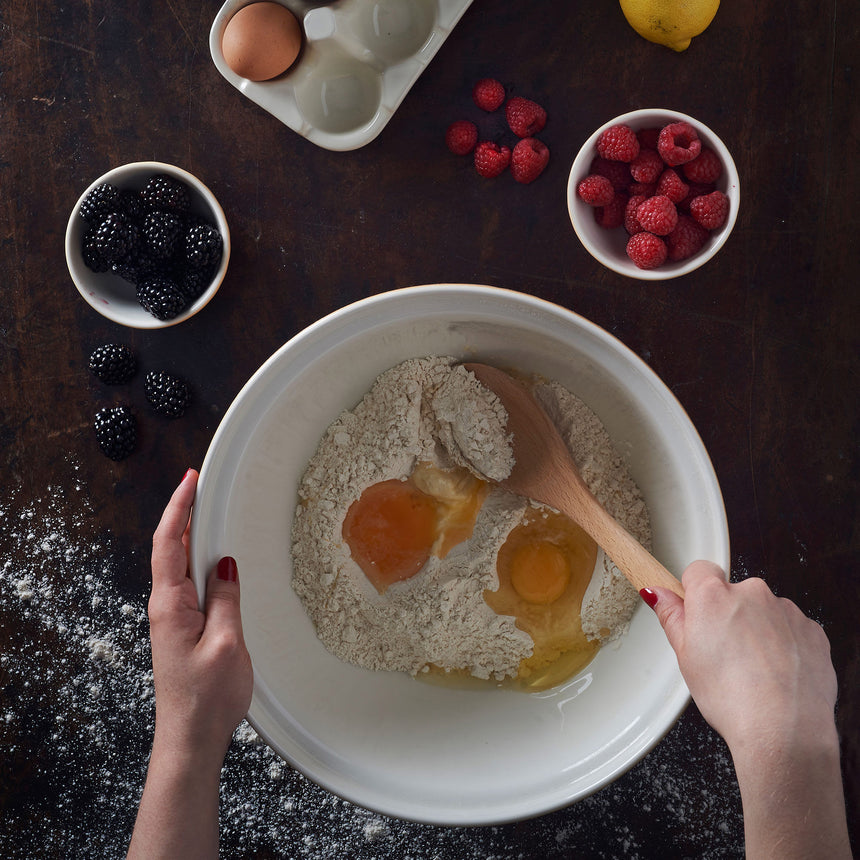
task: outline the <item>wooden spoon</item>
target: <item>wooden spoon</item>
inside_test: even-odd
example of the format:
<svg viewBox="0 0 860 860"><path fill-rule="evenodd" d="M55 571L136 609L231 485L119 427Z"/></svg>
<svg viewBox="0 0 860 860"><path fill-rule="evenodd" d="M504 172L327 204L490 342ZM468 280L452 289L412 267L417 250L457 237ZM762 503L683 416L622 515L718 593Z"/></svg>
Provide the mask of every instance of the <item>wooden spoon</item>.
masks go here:
<svg viewBox="0 0 860 860"><path fill-rule="evenodd" d="M610 515L587 487L558 431L544 410L529 391L505 372L491 366L477 363L465 363L465 367L485 386L498 396L508 415L507 431L511 433L515 464L509 477L499 484L517 494L547 505L567 515L581 526L607 554L636 589L660 587L668 588L683 598L684 592L680 582Z"/></svg>

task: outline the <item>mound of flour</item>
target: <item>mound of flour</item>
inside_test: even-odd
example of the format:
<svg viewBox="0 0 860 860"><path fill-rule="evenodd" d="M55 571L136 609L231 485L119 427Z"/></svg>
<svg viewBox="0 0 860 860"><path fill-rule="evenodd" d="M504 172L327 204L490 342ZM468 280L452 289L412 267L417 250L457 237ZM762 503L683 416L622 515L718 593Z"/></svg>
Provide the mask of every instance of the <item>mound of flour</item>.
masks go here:
<svg viewBox="0 0 860 860"><path fill-rule="evenodd" d="M454 548L443 560L433 556L421 573L378 594L351 557L341 532L347 510L368 486L385 480L406 478L419 461L444 469L472 464L497 481L509 475L514 460L506 427L507 415L496 397L451 357L411 359L382 374L356 408L343 412L327 430L300 483L298 508L293 525L293 585L325 646L340 659L371 669L421 673L429 664L495 679L516 676L520 662L532 654L533 643L510 616L497 616L483 600L483 591L499 587L494 563L499 549L531 503L495 487L480 510L472 537ZM650 541L647 512L640 494L599 420L572 393L550 382L535 391L561 431L587 483L606 506L644 544ZM599 575L594 577L583 602L583 629L588 637L605 641L624 634L639 596L608 560Z"/></svg>

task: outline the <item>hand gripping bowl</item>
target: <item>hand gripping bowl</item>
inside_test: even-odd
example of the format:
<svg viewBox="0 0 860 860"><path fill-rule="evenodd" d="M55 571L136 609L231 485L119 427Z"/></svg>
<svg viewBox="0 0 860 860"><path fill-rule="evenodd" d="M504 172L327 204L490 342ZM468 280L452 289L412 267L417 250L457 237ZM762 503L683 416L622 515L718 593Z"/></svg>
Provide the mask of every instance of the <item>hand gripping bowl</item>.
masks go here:
<svg viewBox="0 0 860 860"><path fill-rule="evenodd" d="M299 481L327 425L366 393L379 373L410 357L444 354L536 372L562 383L592 406L625 456L651 510L654 553L675 574L698 557L729 567L727 524L717 480L698 434L669 390L638 357L600 328L569 311L529 296L492 287L448 284L414 287L374 296L338 310L299 333L269 359L240 392L216 432L203 464L193 519L190 568L200 595L207 575L223 554L235 556L241 573L243 628L254 666L254 694L247 719L269 745L310 779L345 799L387 815L438 825L484 825L539 815L572 803L609 783L644 756L672 726L690 700L674 656L653 613L643 606L636 611L627 637L602 649L586 669L568 682L541 694L499 689L464 689L426 684L400 673L371 672L342 662L324 649L291 586L290 532Z"/></svg>

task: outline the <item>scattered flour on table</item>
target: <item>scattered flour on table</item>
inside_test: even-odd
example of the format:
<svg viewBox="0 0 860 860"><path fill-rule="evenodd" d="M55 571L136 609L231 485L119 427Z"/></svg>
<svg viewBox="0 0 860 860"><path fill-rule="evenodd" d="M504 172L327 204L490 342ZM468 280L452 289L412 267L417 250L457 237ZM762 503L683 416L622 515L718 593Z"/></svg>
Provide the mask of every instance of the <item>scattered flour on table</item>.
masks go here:
<svg viewBox="0 0 860 860"><path fill-rule="evenodd" d="M5 860L75 857L79 860L123 860L142 789L154 725L154 703L146 608L149 547L144 547L121 559L114 538L98 524L76 465L70 467L36 502L20 503L18 490L8 482L0 499L0 754L3 808L0 818L0 856ZM560 860L568 857L643 860L657 856L693 856L707 860L743 857L743 828L737 784L725 746L694 712L686 717L646 759L605 789L571 807L529 822L478 828L434 827L387 818L329 794L292 769L244 721L237 730L222 773L220 812L222 857L303 860L531 860ZM629 819L630 809L642 809L640 820Z"/></svg>
<svg viewBox="0 0 860 860"><path fill-rule="evenodd" d="M443 560L434 555L419 574L378 594L353 559L342 535L343 520L351 506L371 484L408 477L417 463L428 463L443 470L466 465L497 481L506 478L513 466L513 451L505 429L507 416L497 397L451 357L410 359L382 374L355 408L343 412L327 429L299 487L299 503L293 526L293 587L302 600L324 645L341 659L371 669L419 673L431 664L450 670L464 669L479 678L515 677L521 661L531 655L534 644L510 616L498 616L483 600L483 591L498 589L495 560L502 543L527 512L530 502L493 487L479 513L472 537L454 548ZM641 543L650 548L650 524L642 496L599 419L577 397L556 383L541 384L534 391L556 423L592 491ZM608 643L625 633L639 596L613 564L604 557L603 568L593 579L583 600L582 617L585 636Z"/></svg>

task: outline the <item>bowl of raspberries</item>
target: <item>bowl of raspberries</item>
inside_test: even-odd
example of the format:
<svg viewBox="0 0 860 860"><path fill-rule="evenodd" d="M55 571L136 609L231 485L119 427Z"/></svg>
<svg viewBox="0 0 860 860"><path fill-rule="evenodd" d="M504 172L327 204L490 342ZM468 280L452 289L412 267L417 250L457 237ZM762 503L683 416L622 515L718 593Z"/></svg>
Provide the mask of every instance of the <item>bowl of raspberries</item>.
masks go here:
<svg viewBox="0 0 860 860"><path fill-rule="evenodd" d="M65 235L65 252L70 275L83 298L102 315L122 325L142 329L172 326L193 316L211 300L224 278L230 255L229 230L223 210L210 190L193 175L175 166L157 162L137 162L115 168L99 178L84 191L72 211Z"/></svg>
<svg viewBox="0 0 860 860"><path fill-rule="evenodd" d="M727 240L737 218L739 199L739 178L733 159L724 144L706 125L684 114L664 109L643 109L624 114L604 124L589 137L573 162L568 183L568 209L575 232L591 255L611 270L630 277L649 280L669 279L687 274L711 259Z"/></svg>

